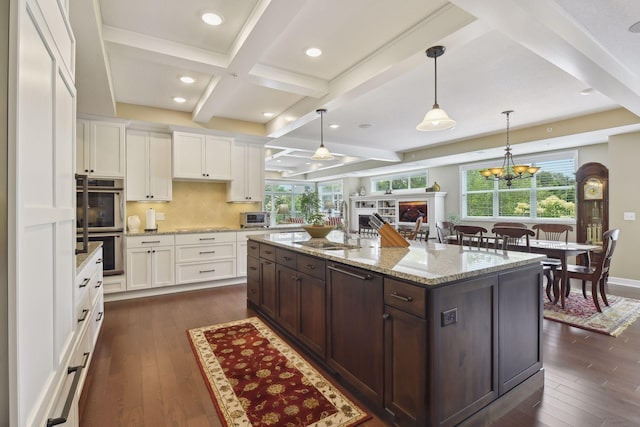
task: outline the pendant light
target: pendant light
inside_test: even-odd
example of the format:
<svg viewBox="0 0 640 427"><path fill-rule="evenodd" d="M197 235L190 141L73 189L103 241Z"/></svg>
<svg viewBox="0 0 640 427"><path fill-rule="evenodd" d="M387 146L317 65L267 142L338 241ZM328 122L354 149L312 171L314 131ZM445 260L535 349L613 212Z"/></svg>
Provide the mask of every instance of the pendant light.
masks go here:
<svg viewBox="0 0 640 427"><path fill-rule="evenodd" d="M323 121L324 113L326 113L326 109L316 109L316 113L320 114L321 122L321 139L320 137L321 142L320 146L315 152L311 159L321 161L328 160L332 160L335 158L324 145L323 142Z"/></svg>
<svg viewBox="0 0 640 427"><path fill-rule="evenodd" d="M433 131L450 129L455 126L456 121L448 117L447 113L439 107L437 100L437 58L445 53L445 46L434 46L427 49L426 52L427 57L434 59L434 104L432 109L427 112L422 122L417 125L416 129L420 131Z"/></svg>
<svg viewBox="0 0 640 427"><path fill-rule="evenodd" d="M533 177L535 173L539 171L539 167L523 164L519 165L515 165L513 159L511 151L509 135L509 117L513 110L502 111L506 116L507 129L506 127L506 151L503 162L502 167L495 167L482 170L479 172L488 180L501 181L505 181L507 188L510 189L512 185L512 180L524 179L528 179Z"/></svg>

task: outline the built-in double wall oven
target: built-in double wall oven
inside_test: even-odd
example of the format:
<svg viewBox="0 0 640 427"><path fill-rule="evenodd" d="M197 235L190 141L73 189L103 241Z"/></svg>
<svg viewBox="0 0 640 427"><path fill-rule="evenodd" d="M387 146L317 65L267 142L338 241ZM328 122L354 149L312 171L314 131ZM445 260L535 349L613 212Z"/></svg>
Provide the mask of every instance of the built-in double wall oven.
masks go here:
<svg viewBox="0 0 640 427"><path fill-rule="evenodd" d="M120 179L97 179L78 176L77 181L76 217L77 221L77 241L82 243L85 230L89 241L101 241L103 245L103 262L105 275L118 275L124 273L124 248L123 244L124 234L124 181ZM87 192L83 192L83 179L87 180Z"/></svg>

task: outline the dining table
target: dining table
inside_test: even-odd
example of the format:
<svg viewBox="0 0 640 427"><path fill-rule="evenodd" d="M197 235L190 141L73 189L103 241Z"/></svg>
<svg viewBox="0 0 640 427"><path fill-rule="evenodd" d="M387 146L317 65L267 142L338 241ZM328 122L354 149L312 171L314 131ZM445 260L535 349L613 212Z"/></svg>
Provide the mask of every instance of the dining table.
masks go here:
<svg viewBox="0 0 640 427"><path fill-rule="evenodd" d="M553 298L552 303L555 304L560 300L561 307L565 309L565 298L570 288L567 267L569 258L584 254L584 258L585 265L589 265L591 252L599 251L602 247L599 245L590 244L537 239L529 239L529 249L522 245L510 245L507 250L524 251L528 251L545 255L549 258L559 259L561 263L560 276L559 280L553 280ZM497 248L502 246L501 238L497 236L489 234L483 236L484 246ZM448 243L456 243L456 236L447 236Z"/></svg>

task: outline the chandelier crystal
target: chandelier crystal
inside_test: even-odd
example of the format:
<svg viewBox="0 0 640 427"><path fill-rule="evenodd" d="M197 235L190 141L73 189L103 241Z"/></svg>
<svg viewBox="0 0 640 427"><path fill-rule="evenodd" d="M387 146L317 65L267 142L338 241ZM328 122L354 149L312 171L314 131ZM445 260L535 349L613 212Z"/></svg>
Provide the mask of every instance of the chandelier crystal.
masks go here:
<svg viewBox="0 0 640 427"><path fill-rule="evenodd" d="M527 165L515 165L513 159L511 151L509 135L509 117L513 110L508 110L501 113L507 116L507 125L505 154L502 167L498 167L488 168L480 171L481 175L485 177L488 180L501 181L505 181L507 188L511 188L513 180L522 179L528 179L533 177L535 173L539 171L539 167Z"/></svg>

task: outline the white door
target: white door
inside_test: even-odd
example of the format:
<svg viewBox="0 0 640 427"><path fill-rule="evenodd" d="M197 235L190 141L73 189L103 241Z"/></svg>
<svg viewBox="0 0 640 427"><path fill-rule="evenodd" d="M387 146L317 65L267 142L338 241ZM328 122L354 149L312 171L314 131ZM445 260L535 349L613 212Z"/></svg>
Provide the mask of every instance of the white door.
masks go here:
<svg viewBox="0 0 640 427"><path fill-rule="evenodd" d="M152 284L152 248L136 248L127 250L126 276L127 286L127 290L133 290L150 288Z"/></svg>
<svg viewBox="0 0 640 427"><path fill-rule="evenodd" d="M161 201L171 201L172 197L171 148L171 136L167 134L150 133L148 146L149 166L149 190L152 200Z"/></svg>
<svg viewBox="0 0 640 427"><path fill-rule="evenodd" d="M103 177L125 177L125 138L124 125L119 123L91 121L91 145L90 150L91 160L90 164L93 171L92 175Z"/></svg>
<svg viewBox="0 0 640 427"><path fill-rule="evenodd" d="M246 155L245 184L246 197L255 202L261 202L264 197L264 172L265 164L264 151L263 147L258 145L247 144Z"/></svg>
<svg viewBox="0 0 640 427"><path fill-rule="evenodd" d="M206 174L204 171L204 147L205 135L191 134L179 132L174 132L173 147L173 174L174 178L194 179L206 179Z"/></svg>
<svg viewBox="0 0 640 427"><path fill-rule="evenodd" d="M140 201L149 200L150 195L148 182L149 170L149 162L147 157L148 151L148 136L147 132L127 130L126 150L127 156L126 155L127 168L126 179L127 201Z"/></svg>
<svg viewBox="0 0 640 427"><path fill-rule="evenodd" d="M231 165L231 153L232 141L228 139L218 138L210 136L206 136L205 153L205 160L207 179L216 180L230 180L232 176Z"/></svg>
<svg viewBox="0 0 640 427"><path fill-rule="evenodd" d="M14 0L16 22L12 27L9 47L14 55L9 62L9 80L8 117L9 141L7 178L8 182L8 301L9 325L8 362L10 406L9 426L40 426L45 424L57 384L64 380L76 325L74 317L73 285L75 278L75 201L74 156L76 91L69 56L73 56L74 42L72 33L52 33L57 27L52 24L66 21L61 9L50 2L44 3L28 0Z"/></svg>
<svg viewBox="0 0 640 427"><path fill-rule="evenodd" d="M233 180L227 185L227 201L243 202L247 201L246 197L246 167L247 163L246 160L247 144L235 142L232 149L231 164Z"/></svg>
<svg viewBox="0 0 640 427"><path fill-rule="evenodd" d="M85 120L77 120L76 127L76 173L81 174L86 174L90 173L89 164L90 160L89 151L90 131L89 122Z"/></svg>
<svg viewBox="0 0 640 427"><path fill-rule="evenodd" d="M152 250L152 256L153 260L152 265L153 270L152 274L153 282L153 286L156 287L167 286L175 284L175 264L174 247L154 247Z"/></svg>

